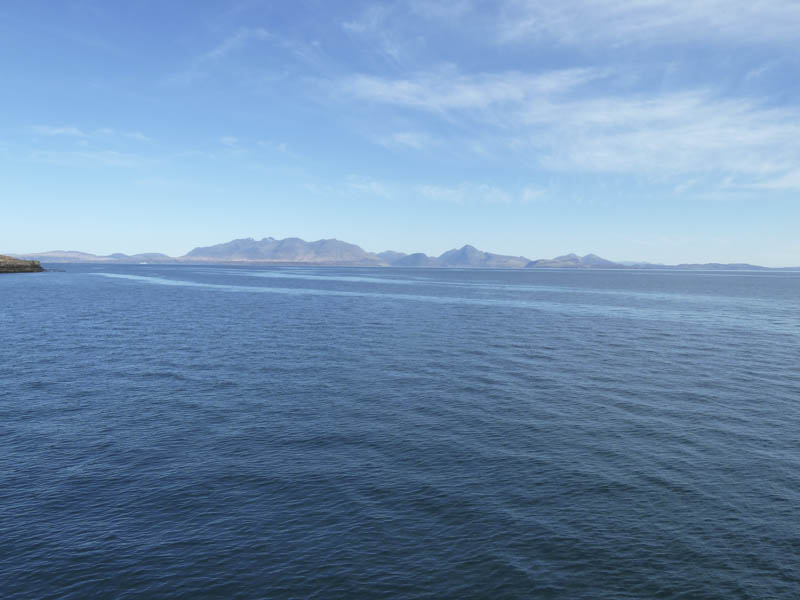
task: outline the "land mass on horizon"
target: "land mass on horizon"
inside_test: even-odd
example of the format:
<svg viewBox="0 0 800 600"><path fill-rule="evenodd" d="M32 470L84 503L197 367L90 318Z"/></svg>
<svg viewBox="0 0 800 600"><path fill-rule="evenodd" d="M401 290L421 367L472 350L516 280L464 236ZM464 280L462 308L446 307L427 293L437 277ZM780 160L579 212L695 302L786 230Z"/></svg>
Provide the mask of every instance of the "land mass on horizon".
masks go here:
<svg viewBox="0 0 800 600"><path fill-rule="evenodd" d="M279 265L405 267L565 269L668 269L691 270L792 270L796 268L773 268L744 263L685 263L674 265L656 264L644 262L617 262L608 260L594 254L579 255L569 254L547 259L529 259L523 256L504 255L483 251L469 245L447 251L438 256L429 256L423 253L406 253L389 250L378 253L367 252L359 246L336 239L323 239L310 242L295 237L280 239L266 237L260 240L243 238L210 246L196 247L183 256L173 257L157 252L142 253L131 255L116 253L104 256L78 251L51 251L13 256L18 260L55 263L87 263L172 264L213 263Z"/></svg>
<svg viewBox="0 0 800 600"><path fill-rule="evenodd" d="M45 270L41 267L39 260L23 260L9 256L4 255L0 255L0 273L20 273L41 272Z"/></svg>

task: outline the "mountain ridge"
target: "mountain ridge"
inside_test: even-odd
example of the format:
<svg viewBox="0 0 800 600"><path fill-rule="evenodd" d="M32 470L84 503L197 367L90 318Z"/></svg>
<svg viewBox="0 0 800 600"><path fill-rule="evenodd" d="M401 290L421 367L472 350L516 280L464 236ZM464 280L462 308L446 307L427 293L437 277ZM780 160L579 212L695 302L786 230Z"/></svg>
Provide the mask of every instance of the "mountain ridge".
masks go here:
<svg viewBox="0 0 800 600"><path fill-rule="evenodd" d="M523 256L503 255L480 250L469 244L443 252L438 256L429 256L424 253L407 253L388 250L378 253L369 252L356 245L333 238L323 239L309 242L297 237L278 239L269 236L256 241L253 237L236 239L215 245L195 247L183 256L171 257L162 253L148 252L129 255L121 253L98 255L72 250L10 255L18 259L54 263L81 263L176 264L209 263L340 266L405 267L473 268L575 269L715 270L800 270L800 267L766 267L745 263L685 263L670 265L630 261L620 262L611 261L594 254L578 255L573 253L554 257L531 260Z"/></svg>

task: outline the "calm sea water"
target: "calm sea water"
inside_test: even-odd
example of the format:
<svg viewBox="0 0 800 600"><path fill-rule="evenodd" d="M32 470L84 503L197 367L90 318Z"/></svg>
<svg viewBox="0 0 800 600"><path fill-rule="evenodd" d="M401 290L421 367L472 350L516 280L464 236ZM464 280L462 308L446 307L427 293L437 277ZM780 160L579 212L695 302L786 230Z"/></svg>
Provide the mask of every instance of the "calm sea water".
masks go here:
<svg viewBox="0 0 800 600"><path fill-rule="evenodd" d="M0 275L0 597L5 599L262 598L800 598L800 273L593 272L69 265L63 273Z"/></svg>

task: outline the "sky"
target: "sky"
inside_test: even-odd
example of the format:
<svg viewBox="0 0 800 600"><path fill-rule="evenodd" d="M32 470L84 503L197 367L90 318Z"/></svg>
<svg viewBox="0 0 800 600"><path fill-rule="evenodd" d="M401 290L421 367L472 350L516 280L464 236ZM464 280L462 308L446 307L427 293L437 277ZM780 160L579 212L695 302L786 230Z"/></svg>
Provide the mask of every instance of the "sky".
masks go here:
<svg viewBox="0 0 800 600"><path fill-rule="evenodd" d="M487 251L537 258L592 252L610 259L661 262L748 262L772 266L800 266L800 0L408 0L382 1L276 0L129 0L5 0L0 5L0 253L78 250L100 254L157 251L180 256L195 247L246 237L338 238L376 252L389 249L434 254L468 243Z"/></svg>

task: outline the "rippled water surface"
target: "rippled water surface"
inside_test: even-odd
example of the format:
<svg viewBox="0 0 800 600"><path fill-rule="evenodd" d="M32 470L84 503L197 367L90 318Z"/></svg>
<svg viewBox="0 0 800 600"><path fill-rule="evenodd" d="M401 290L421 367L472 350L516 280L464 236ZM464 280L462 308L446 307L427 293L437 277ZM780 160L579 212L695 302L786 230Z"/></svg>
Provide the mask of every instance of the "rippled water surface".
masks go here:
<svg viewBox="0 0 800 600"><path fill-rule="evenodd" d="M70 265L62 272L0 276L0 598L163 598L782 598L800 598L800 273L593 272Z"/></svg>

